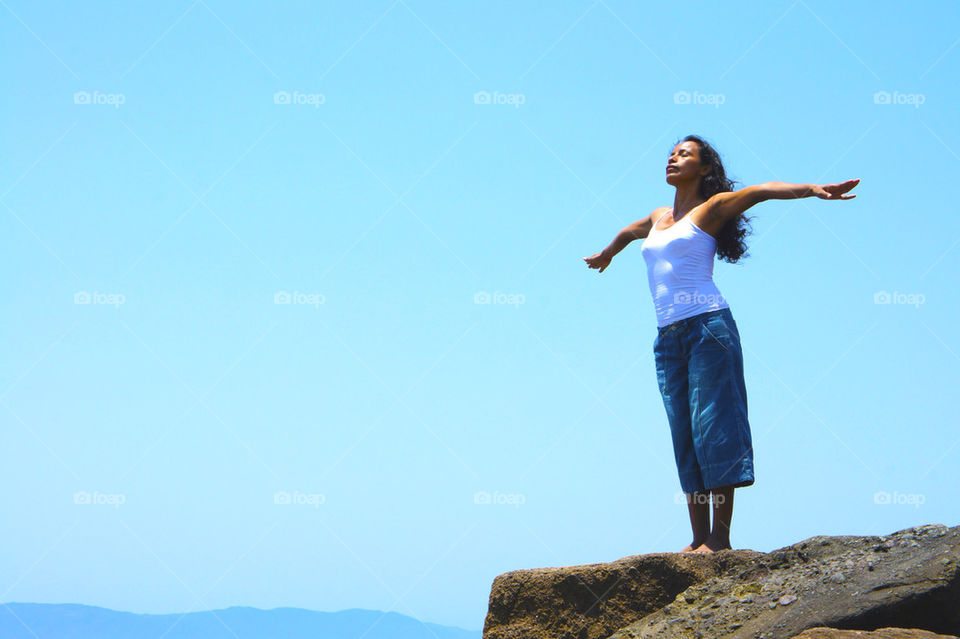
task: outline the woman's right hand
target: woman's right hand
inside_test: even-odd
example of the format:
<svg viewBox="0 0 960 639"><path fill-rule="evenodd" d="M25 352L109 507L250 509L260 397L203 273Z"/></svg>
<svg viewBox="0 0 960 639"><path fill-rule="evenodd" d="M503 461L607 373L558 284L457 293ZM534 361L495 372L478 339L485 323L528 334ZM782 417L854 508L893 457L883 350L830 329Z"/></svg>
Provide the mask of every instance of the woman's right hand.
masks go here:
<svg viewBox="0 0 960 639"><path fill-rule="evenodd" d="M613 257L608 256L602 251L589 257L583 257L589 268L599 269L601 274L609 265Z"/></svg>

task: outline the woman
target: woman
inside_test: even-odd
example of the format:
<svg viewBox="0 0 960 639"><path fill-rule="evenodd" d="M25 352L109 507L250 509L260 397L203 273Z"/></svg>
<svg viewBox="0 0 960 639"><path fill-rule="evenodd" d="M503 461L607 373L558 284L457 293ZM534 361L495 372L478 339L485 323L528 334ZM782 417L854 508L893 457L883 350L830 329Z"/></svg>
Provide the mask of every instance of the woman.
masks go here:
<svg viewBox="0 0 960 639"><path fill-rule="evenodd" d="M742 212L767 199L790 199L814 196L830 200L845 200L857 197L845 194L857 185L860 179L825 185L767 182L735 191L714 148L698 136L689 135L673 147L666 169L666 182L676 189L673 207L658 207L648 216L623 229L604 251L582 259L602 273L615 255L635 239L646 238L641 247L658 321L658 332L654 345L657 379L671 431L674 452L681 486L687 501L693 540L681 552L708 553L731 547L729 536L734 489L754 484L753 451L748 415L740 336L729 307L712 280L714 255L733 264L745 254ZM710 501L713 505L713 528L710 524Z"/></svg>

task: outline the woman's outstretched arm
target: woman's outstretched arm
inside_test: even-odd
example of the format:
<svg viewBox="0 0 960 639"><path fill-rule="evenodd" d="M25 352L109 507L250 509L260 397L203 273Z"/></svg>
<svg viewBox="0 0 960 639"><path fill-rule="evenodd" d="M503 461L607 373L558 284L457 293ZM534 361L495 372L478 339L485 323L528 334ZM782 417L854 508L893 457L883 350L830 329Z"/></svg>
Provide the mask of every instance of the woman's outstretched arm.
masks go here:
<svg viewBox="0 0 960 639"><path fill-rule="evenodd" d="M608 267L614 256L624 249L630 242L647 237L654 222L653 214L670 207L660 207L644 218L622 229L608 246L602 251L591 256L583 258L589 268L599 269L600 274Z"/></svg>
<svg viewBox="0 0 960 639"><path fill-rule="evenodd" d="M769 182L761 185L767 196L765 199L794 199L815 196L825 199L852 199L857 196L845 194L858 184L859 179L852 179L841 183L821 185L809 184L793 184L781 182Z"/></svg>
<svg viewBox="0 0 960 639"><path fill-rule="evenodd" d="M858 178L839 183L819 185L813 184L797 184L774 181L751 186L735 191L717 193L708 200L707 207L712 215L727 218L733 218L760 202L772 199L795 199L815 196L822 199L837 200L854 199L856 195L846 194L860 182Z"/></svg>

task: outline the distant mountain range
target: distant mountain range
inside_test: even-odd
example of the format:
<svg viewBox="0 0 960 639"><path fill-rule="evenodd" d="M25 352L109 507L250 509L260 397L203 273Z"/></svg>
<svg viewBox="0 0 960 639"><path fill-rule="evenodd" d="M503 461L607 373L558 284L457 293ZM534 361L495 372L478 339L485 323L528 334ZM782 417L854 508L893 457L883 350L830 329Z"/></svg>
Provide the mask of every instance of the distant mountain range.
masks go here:
<svg viewBox="0 0 960 639"><path fill-rule="evenodd" d="M0 603L0 636L4 639L362 639L481 639L481 632L422 622L399 613L360 609L326 612L286 607L267 610L249 607L232 607L213 611L167 614L137 614L78 604Z"/></svg>

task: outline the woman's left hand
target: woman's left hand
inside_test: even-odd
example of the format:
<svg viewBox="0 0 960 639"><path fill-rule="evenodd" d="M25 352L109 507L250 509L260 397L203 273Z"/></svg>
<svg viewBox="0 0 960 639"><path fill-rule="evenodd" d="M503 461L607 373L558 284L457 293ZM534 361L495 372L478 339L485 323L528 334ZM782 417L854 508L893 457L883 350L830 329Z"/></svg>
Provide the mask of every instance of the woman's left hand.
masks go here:
<svg viewBox="0 0 960 639"><path fill-rule="evenodd" d="M814 185L813 194L822 199L837 200L846 200L855 198L856 194L848 195L847 192L854 188L860 182L858 178L839 183L822 185Z"/></svg>

